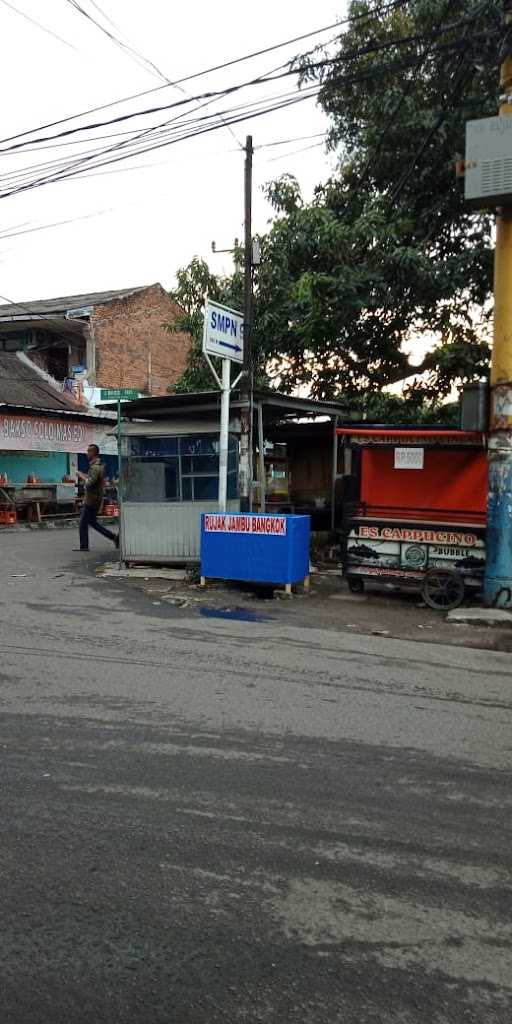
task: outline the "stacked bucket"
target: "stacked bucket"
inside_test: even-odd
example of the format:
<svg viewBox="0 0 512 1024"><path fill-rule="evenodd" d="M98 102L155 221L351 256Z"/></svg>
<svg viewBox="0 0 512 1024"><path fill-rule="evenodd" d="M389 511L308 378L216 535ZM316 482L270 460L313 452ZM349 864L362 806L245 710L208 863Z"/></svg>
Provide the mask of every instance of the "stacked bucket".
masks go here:
<svg viewBox="0 0 512 1024"><path fill-rule="evenodd" d="M0 525L12 525L16 523L17 517L15 505L12 502L7 500L7 494L2 490L2 486L6 486L8 482L7 476L4 474L0 474Z"/></svg>

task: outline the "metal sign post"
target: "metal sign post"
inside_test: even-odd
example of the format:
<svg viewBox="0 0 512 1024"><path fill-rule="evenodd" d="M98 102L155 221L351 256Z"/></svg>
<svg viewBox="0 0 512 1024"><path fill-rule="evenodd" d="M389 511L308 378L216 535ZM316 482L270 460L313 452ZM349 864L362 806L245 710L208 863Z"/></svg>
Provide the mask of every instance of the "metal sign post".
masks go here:
<svg viewBox="0 0 512 1024"><path fill-rule="evenodd" d="M227 511L227 490L228 468L230 393L239 381L241 374L231 383L231 362L243 364L244 351L243 338L243 315L239 312L211 301L205 295L205 309L203 343L203 352L215 379L221 391L221 409L219 455L219 485L218 496L219 512ZM222 358L222 374L220 379L211 359L212 355Z"/></svg>
<svg viewBox="0 0 512 1024"><path fill-rule="evenodd" d="M118 457L118 485L117 489L118 503L118 520L119 542L118 548L119 566L121 568L123 564L121 537L122 511L123 496L122 491L122 429L121 406L121 395L119 394L117 400L117 435Z"/></svg>
<svg viewBox="0 0 512 1024"><path fill-rule="evenodd" d="M229 430L230 392L231 363L229 359L223 359L222 364L221 414L220 431L219 472L219 490L218 494L219 510L224 513L227 509L227 490L228 468Z"/></svg>
<svg viewBox="0 0 512 1024"><path fill-rule="evenodd" d="M122 506L123 502L122 469L122 424L121 405L122 401L138 398L139 394L138 390L127 388L107 389L101 389L101 401L116 400L117 408L117 428L116 432L117 436L118 464L118 484L117 491L118 499L119 517L118 521L119 525L119 564L121 568L123 563L121 537Z"/></svg>

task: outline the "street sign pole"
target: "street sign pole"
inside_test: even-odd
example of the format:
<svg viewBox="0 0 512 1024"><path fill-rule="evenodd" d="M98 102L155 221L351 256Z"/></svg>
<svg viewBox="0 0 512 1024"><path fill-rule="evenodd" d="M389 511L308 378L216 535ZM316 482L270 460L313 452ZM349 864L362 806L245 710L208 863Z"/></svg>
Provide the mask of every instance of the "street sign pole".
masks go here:
<svg viewBox="0 0 512 1024"><path fill-rule="evenodd" d="M222 364L221 412L220 427L219 477L218 503L220 512L226 512L227 508L228 451L229 445L229 426L231 361L228 359L223 359Z"/></svg>
<svg viewBox="0 0 512 1024"><path fill-rule="evenodd" d="M121 532L122 502L123 497L122 492L122 431L121 408L121 395L118 393L117 402L117 435L118 457L118 485L117 490L119 515L118 516L119 544L118 552L119 556L119 566L122 567L123 561L122 555Z"/></svg>
<svg viewBox="0 0 512 1024"><path fill-rule="evenodd" d="M205 309L203 343L203 352L214 377L221 391L221 409L219 447L219 477L218 496L219 512L227 512L227 491L229 444L230 392L237 384L243 371L242 367L244 354L243 331L243 313L214 302L205 294ZM238 364L240 371L235 380L231 383L231 362ZM212 356L220 358L222 367L220 379L212 360Z"/></svg>

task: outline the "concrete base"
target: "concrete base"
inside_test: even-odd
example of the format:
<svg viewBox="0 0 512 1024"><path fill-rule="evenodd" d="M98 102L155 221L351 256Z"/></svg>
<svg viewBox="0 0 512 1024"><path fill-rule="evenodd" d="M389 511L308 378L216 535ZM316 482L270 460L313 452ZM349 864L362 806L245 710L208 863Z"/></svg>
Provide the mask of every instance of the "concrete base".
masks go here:
<svg viewBox="0 0 512 1024"><path fill-rule="evenodd" d="M512 627L512 612L497 608L479 608L461 608L453 610L447 613L447 620L454 623L463 624L495 626L505 626Z"/></svg>

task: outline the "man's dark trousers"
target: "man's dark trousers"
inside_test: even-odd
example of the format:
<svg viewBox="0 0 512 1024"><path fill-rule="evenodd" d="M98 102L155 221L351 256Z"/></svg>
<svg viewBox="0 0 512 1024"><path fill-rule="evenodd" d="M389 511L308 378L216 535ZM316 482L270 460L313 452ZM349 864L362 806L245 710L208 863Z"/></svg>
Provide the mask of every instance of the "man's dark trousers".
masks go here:
<svg viewBox="0 0 512 1024"><path fill-rule="evenodd" d="M79 528L80 542L80 548L86 551L89 547L89 536L88 532L90 527L117 545L118 541L118 536L97 522L97 509L93 506L84 505L81 512Z"/></svg>

